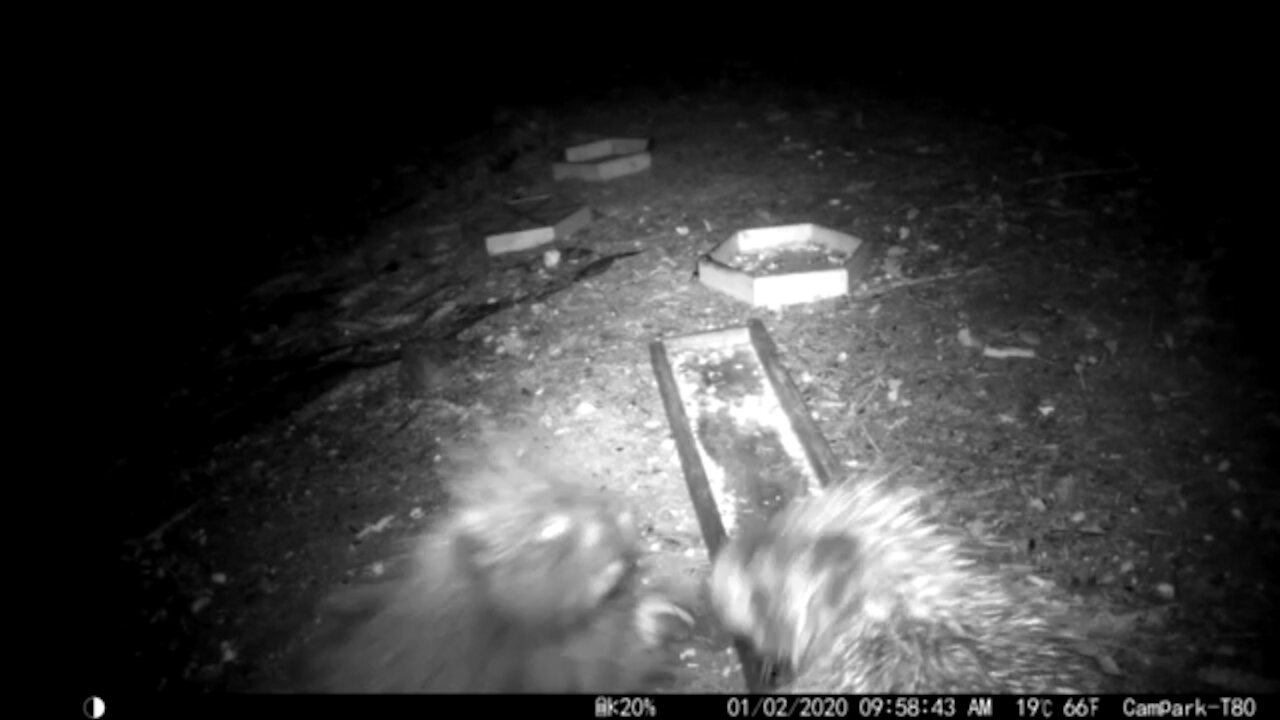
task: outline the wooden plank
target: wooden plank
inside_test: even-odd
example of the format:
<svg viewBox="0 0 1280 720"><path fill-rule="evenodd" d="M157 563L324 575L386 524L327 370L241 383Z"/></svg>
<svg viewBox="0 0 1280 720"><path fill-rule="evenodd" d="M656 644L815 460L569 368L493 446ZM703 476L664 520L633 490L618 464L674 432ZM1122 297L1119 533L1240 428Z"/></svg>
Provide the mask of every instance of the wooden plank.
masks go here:
<svg viewBox="0 0 1280 720"><path fill-rule="evenodd" d="M779 445L764 440L754 414L735 421L733 413L723 414L724 402L746 394L749 408L768 395L775 397L788 435L795 440L788 453L791 463L807 465L807 482L825 486L839 479L839 464L806 407L800 393L782 365L777 347L759 319L745 325L654 341L650 346L651 361L690 497L710 559L714 560L732 532L742 532L745 522L776 511L776 487L793 487L796 470L789 464L775 465ZM780 668L758 654L749 644L736 639L734 644L742 664L745 681L749 692L771 692L782 678L774 674ZM737 494L725 495L727 506L720 508L704 458L721 473L715 481L722 494L736 489ZM703 399L681 397L683 392L710 393ZM732 529L726 523L725 511L734 512ZM689 389L690 377L694 377L698 390ZM785 491L782 499L795 496L792 491ZM745 497L750 508L738 506Z"/></svg>
<svg viewBox="0 0 1280 720"><path fill-rule="evenodd" d="M778 349L761 321L753 318L748 324L751 340L765 373L792 428L799 438L811 468L822 486L826 487L834 480L839 480L839 463L825 438L817 426L792 379L781 364Z"/></svg>
<svg viewBox="0 0 1280 720"><path fill-rule="evenodd" d="M686 483L710 558L714 558L726 541L726 533L707 479L688 418L684 408L664 344L657 340L650 347L651 360L684 474Z"/></svg>
<svg viewBox="0 0 1280 720"><path fill-rule="evenodd" d="M687 486L710 558L714 559L726 542L726 534L715 504L688 419L675 380L666 349L662 341L656 341L650 344L651 361L677 449ZM740 638L735 638L734 645L741 663L748 692L755 693L768 692L772 666L763 660L748 643Z"/></svg>

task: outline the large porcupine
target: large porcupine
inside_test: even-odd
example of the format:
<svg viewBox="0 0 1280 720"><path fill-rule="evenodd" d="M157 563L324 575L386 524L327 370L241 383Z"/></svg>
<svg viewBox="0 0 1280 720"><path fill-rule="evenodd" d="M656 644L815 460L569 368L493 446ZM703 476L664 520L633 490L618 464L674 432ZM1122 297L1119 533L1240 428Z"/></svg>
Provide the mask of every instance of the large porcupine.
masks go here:
<svg viewBox="0 0 1280 720"><path fill-rule="evenodd" d="M796 680L785 691L820 693L999 693L1101 692L1105 686L1098 662L1080 653L1049 589L1032 586L977 560L973 547L947 532L923 509L921 493L877 478L848 481L818 494L793 500L761 532L732 539L716 557L710 587L713 610L727 630L747 639L765 659L777 660Z"/></svg>
<svg viewBox="0 0 1280 720"><path fill-rule="evenodd" d="M330 604L336 619L306 665L302 690L324 692L621 692L647 690L675 665L667 643L693 620L674 590L642 589L638 565L638 537L632 516L613 499L517 453L518 439L492 440L486 453L473 458L451 487L455 505L449 517L414 543L392 578L337 595Z"/></svg>

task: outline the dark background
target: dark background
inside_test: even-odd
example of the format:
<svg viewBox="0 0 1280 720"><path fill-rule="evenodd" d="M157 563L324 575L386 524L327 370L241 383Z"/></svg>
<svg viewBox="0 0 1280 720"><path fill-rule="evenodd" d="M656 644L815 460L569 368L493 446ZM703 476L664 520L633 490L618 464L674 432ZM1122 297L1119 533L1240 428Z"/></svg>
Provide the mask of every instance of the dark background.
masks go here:
<svg viewBox="0 0 1280 720"><path fill-rule="evenodd" d="M336 223L342 207L367 189L369 178L486 128L496 107L518 107L523 103L557 107L605 97L611 92L694 96L716 86L730 62L714 56L618 60L547 57L535 51L505 59L423 54L410 68L403 57L348 56L331 48L252 60L213 53L196 59L175 79L153 69L129 79L127 90L111 99L148 158L138 218L166 216L180 226L150 242L112 243L111 254L124 260L132 247L143 257L120 263L122 271L158 256L176 262L168 273L144 273L149 282L170 280L178 291L194 294L193 279L225 289L271 268L259 265L324 222ZM972 55L962 48L898 58L844 51L735 60L784 87L816 93L852 86L904 98L937 97L953 105L988 110L993 118L1045 123L1104 149L1123 148L1189 202L1176 204L1204 221L1230 213L1249 184L1244 174L1265 142L1256 110L1267 91L1243 47L1229 53L1179 45L1118 45L1081 38L1074 53L1039 47L1033 56L1016 49Z"/></svg>
<svg viewBox="0 0 1280 720"><path fill-rule="evenodd" d="M1259 205L1260 150L1270 143L1258 111L1269 91L1251 45L1204 27L1193 44L1178 34L1151 33L1155 39L1080 33L1056 44L1034 38L1018 44L963 42L931 49L919 44L879 50L860 45L823 51L726 58L717 53L555 55L536 46L494 55L440 48L373 54L335 46L245 51L231 45L197 45L159 63L151 53L103 73L87 106L102 121L89 127L90 141L109 149L96 168L114 198L84 265L90 276L89 331L113 350L104 359L107 400L121 417L118 433L145 444L144 422L161 422L157 400L183 381L182 372L206 331L204 319L234 307L245 290L273 275L283 254L316 238L358 234L347 212L375 178L404 163L430 164L432 153L488 128L497 107L569 107L617 94L646 93L658 99L725 89L725 80L752 74L772 81L772 87L838 101L848 89L902 99L937 98L960 110L985 111L994 122L1045 123L1112 157L1120 147L1141 163L1160 199L1157 238L1193 253L1207 252L1208 230L1235 248L1230 310L1238 315L1268 304L1265 244L1246 231L1245 216Z"/></svg>

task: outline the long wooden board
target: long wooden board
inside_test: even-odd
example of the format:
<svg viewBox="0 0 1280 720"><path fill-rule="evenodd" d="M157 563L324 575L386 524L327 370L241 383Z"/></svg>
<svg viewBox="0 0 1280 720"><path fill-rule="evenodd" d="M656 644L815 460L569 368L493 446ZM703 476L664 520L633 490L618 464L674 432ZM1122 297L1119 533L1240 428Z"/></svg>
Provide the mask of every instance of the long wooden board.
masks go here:
<svg viewBox="0 0 1280 720"><path fill-rule="evenodd" d="M779 351L761 321L752 319L747 325L654 341L650 348L651 361L682 466L688 490L710 558L715 558L727 539L743 529L762 524L794 498L829 484L837 475L837 461L779 357ZM750 692L769 691L770 667L741 642L737 647Z"/></svg>

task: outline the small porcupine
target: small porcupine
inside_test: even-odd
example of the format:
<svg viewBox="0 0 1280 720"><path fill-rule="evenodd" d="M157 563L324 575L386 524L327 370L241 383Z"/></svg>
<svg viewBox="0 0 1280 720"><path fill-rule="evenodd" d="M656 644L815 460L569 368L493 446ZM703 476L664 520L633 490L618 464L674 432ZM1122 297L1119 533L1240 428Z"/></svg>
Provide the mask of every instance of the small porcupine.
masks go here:
<svg viewBox="0 0 1280 720"><path fill-rule="evenodd" d="M1051 590L1029 586L974 558L971 548L925 513L920 492L876 478L846 482L811 497L799 498L778 513L760 533L734 538L716 557L710 582L711 605L725 629L747 639L764 658L778 661L795 676L785 691L820 693L1001 693L1100 692L1105 685L1097 661L1081 654L1060 618Z"/></svg>
<svg viewBox="0 0 1280 720"><path fill-rule="evenodd" d="M455 506L445 521L415 541L392 578L337 595L330 604L335 621L307 663L300 689L321 692L621 692L647 690L675 666L667 643L693 620L675 589L641 588L638 537L633 518L613 498L515 453L515 440L492 440L486 453L473 458L451 487Z"/></svg>

